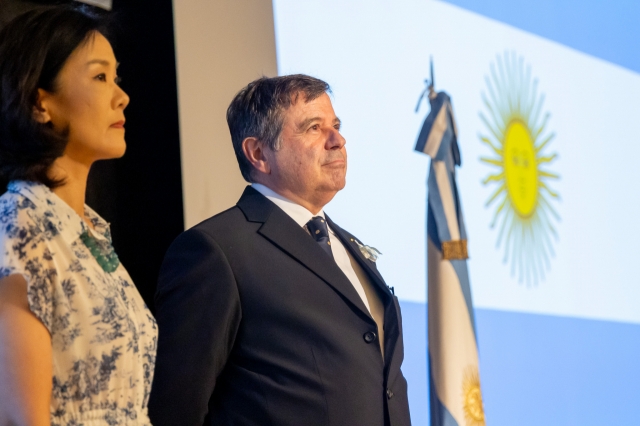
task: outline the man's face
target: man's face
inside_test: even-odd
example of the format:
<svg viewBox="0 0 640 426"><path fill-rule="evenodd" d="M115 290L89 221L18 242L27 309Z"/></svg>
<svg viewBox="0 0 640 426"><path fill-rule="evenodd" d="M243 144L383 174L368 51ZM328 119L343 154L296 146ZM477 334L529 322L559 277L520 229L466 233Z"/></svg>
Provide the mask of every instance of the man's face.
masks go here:
<svg viewBox="0 0 640 426"><path fill-rule="evenodd" d="M332 199L335 194L344 187L347 165L346 141L340 133L340 121L336 116L329 97L326 93L309 102L305 102L304 95L300 94L298 100L285 111L280 147L278 151L268 153L272 177L277 182L277 186L314 205L321 207Z"/></svg>

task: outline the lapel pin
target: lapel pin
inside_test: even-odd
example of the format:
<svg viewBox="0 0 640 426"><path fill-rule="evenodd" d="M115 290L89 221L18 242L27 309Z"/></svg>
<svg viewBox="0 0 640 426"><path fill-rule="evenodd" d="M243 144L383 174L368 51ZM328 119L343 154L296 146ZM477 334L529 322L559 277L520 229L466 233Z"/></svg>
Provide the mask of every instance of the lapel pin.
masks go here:
<svg viewBox="0 0 640 426"><path fill-rule="evenodd" d="M354 242L357 244L360 251L365 258L373 262L376 262L378 258L382 253L374 247L368 246L369 245L364 245L357 241L357 240L352 239L350 240Z"/></svg>

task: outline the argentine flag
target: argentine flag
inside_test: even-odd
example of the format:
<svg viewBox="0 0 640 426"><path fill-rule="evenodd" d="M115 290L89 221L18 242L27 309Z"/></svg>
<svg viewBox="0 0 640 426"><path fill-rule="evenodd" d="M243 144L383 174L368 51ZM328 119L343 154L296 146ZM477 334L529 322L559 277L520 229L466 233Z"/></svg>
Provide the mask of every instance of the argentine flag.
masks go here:
<svg viewBox="0 0 640 426"><path fill-rule="evenodd" d="M273 0L279 74L307 73L331 83L333 108L340 118L349 158L347 185L327 206L346 228L384 252L376 265L398 297L402 311L405 357L401 368L407 380L412 423L417 426L430 424L429 395L435 395L436 419L476 426L485 423L464 415L481 406L491 426L570 426L639 425L636 400L640 392L640 276L637 266L640 226L634 215L640 208L640 166L640 54L640 3L627 0L574 2L566 1L529 2L450 0L331 0L315 1ZM455 123L447 121L451 100L433 98L433 114L421 137L419 150L432 157L430 203L425 203L426 158L407 148L407 141L415 142L428 111L413 112L431 56L437 61L439 85L455 100ZM463 248L462 243L442 244L454 240L464 240L466 231L472 236L469 260L442 260L444 250ZM466 164L455 171L455 144L443 139L459 137ZM481 360L482 394L465 365L477 365L475 352ZM469 315L465 267L467 263L475 316ZM456 198L464 200L464 230ZM431 215L429 244L424 244L429 210Z"/></svg>
<svg viewBox="0 0 640 426"><path fill-rule="evenodd" d="M427 232L428 281L428 343L431 426L479 426L485 424L479 377L477 339L467 266L467 239L455 176L455 167L461 164L455 123L449 96L444 91L436 94L431 85L429 97L431 110L424 123L418 138L415 150L431 156L431 162L428 181Z"/></svg>

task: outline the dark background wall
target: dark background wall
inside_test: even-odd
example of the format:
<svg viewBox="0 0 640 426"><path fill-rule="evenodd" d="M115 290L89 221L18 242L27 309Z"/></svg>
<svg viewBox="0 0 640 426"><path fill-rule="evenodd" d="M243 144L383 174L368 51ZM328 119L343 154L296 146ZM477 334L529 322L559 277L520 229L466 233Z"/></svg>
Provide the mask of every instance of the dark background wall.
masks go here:
<svg viewBox="0 0 640 426"><path fill-rule="evenodd" d="M112 39L116 56L120 63L119 74L123 79L121 85L131 98L131 102L125 112L127 151L122 159L99 162L93 166L89 179L86 202L110 223L115 249L149 307L153 310L153 300L158 272L165 252L172 241L183 229L183 212L178 111L172 5L172 0L113 0L114 28ZM0 0L0 26L19 13L48 4L72 2L48 1Z"/></svg>
<svg viewBox="0 0 640 426"><path fill-rule="evenodd" d="M126 126L127 154L121 159L113 161L112 179L93 179L91 183L97 194L110 189L103 187L111 181L115 188L115 201L107 206L94 197L96 206L104 207L106 215L112 216L114 244L117 252L148 305L153 309L152 301L159 269L165 252L172 241L183 229L183 216L179 128L172 6L172 0L114 0L113 8L119 28L115 38L116 55L121 63L119 72L123 79L122 86L132 99L126 111L127 122Z"/></svg>

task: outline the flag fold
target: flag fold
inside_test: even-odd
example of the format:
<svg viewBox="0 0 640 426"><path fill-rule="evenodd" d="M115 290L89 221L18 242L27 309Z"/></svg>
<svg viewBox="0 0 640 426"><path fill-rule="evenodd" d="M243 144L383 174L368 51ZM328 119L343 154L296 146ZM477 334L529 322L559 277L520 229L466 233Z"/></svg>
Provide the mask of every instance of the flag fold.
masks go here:
<svg viewBox="0 0 640 426"><path fill-rule="evenodd" d="M457 188L455 168L462 164L457 139L457 132L450 97L444 92L435 93L431 90L429 97L431 110L424 122L414 150L428 155L431 159L428 181L427 220L428 304L428 330L429 376L431 426L485 426L485 421L480 384L476 329L467 266L467 237Z"/></svg>

